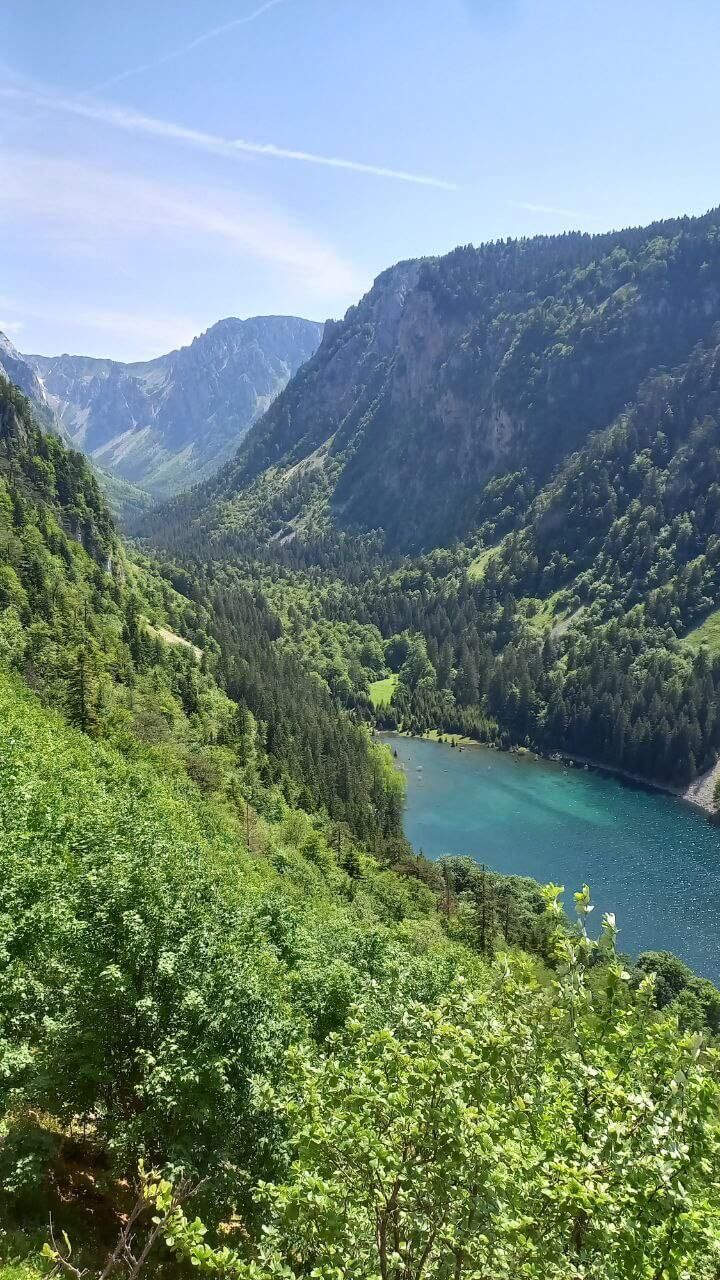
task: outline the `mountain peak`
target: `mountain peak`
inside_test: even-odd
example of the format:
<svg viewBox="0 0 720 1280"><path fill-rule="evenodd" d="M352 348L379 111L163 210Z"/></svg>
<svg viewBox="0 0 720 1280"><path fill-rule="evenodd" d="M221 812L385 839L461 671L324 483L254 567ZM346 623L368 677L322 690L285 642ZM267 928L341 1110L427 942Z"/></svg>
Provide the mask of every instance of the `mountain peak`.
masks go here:
<svg viewBox="0 0 720 1280"><path fill-rule="evenodd" d="M245 318L227 317L216 322L192 340L188 348L181 348L180 352L217 343L226 343L237 349L259 342L267 349L274 351L281 359L288 346L300 344L305 348L310 345L317 346L321 338L323 324L292 316L268 315Z"/></svg>
<svg viewBox="0 0 720 1280"><path fill-rule="evenodd" d="M55 424L43 381L29 360L20 353L6 334L0 331L0 374L16 386L38 406L42 423L45 427L55 428Z"/></svg>
<svg viewBox="0 0 720 1280"><path fill-rule="evenodd" d="M44 380L48 398L73 443L111 474L160 496L168 496L208 475L231 456L254 421L262 414L294 373L315 352L322 335L322 325L296 317L262 316L244 320L229 316L208 328L188 345L149 361L129 363L78 356L27 356L26 363L33 375Z"/></svg>

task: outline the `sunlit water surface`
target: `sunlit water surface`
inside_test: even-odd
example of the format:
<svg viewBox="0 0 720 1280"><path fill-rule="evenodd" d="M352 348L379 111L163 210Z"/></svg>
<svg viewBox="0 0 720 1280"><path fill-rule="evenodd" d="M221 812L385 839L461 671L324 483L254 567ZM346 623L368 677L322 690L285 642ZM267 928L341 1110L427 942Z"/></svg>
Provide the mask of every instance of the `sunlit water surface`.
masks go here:
<svg viewBox="0 0 720 1280"><path fill-rule="evenodd" d="M605 910L616 911L622 949L631 953L662 948L679 954L696 972L720 983L720 826L713 826L698 810L668 795L638 788L594 772L472 746L458 750L443 744L391 735L381 735L397 754L397 762L407 775L406 835L416 849L435 859L443 854L467 854L501 872L525 875L566 885L566 904L573 890L588 882L596 905L596 918Z"/></svg>

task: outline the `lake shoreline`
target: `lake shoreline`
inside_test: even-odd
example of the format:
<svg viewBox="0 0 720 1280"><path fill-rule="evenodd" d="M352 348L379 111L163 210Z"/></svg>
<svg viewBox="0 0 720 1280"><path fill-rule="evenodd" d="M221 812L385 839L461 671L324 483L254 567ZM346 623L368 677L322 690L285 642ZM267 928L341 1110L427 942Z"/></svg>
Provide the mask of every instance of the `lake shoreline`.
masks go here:
<svg viewBox="0 0 720 1280"><path fill-rule="evenodd" d="M700 810L710 818L714 818L717 814L713 798L714 786L703 788L704 781L709 778L716 780L718 775L717 765L707 773L698 777L684 787L661 783L622 769L595 761L591 758L565 752L558 752L547 755L535 752L538 758L559 761L566 764L586 766L596 772L621 779L641 788L645 788L671 795Z"/></svg>
<svg viewBox="0 0 720 1280"><path fill-rule="evenodd" d="M587 757L561 750L544 753L530 748L510 748L501 754L529 756L552 763L560 763L568 767L578 766L628 782L635 786L674 796L704 813L708 820L714 820L720 816L714 802L715 785L720 778L720 761L710 770L700 775L684 787L661 783L617 767L602 763ZM441 736L436 729L420 735L395 730L381 732L390 735L438 743L451 746L454 741L458 750L472 747L501 752L501 747L448 733Z"/></svg>

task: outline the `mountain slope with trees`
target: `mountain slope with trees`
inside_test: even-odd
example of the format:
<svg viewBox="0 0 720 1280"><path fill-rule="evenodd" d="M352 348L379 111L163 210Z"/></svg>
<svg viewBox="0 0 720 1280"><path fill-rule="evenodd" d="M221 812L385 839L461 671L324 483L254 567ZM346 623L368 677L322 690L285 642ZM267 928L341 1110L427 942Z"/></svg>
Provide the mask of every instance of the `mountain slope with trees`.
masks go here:
<svg viewBox="0 0 720 1280"><path fill-rule="evenodd" d="M382 528L388 548L415 551L468 535L482 524L497 498L486 487L523 472L525 485L535 489L548 480L554 468L620 415L654 371L682 366L698 343L710 343L720 316L720 217L715 211L702 218L674 220L605 235L571 234L461 248L444 257L399 264L380 275L369 293L338 323L327 326L319 350L267 412L228 467L162 519L195 523L211 537L229 532L280 539L325 526L362 532Z"/></svg>
<svg viewBox="0 0 720 1280"><path fill-rule="evenodd" d="M289 800L327 811L361 837L381 841L400 836L399 781L385 756L371 747L364 727L337 713L327 690L289 654L277 653L278 620L259 590L238 592L229 604L242 620L242 657L223 654L212 633L215 623L196 585L172 565L163 576L154 562L128 556L85 458L36 424L25 396L0 378L0 654L5 665L20 673L45 702L62 709L72 725L122 746L138 741L175 758L179 767L205 777L210 788L231 784L233 748L258 726L260 780L276 782Z"/></svg>
<svg viewBox="0 0 720 1280"><path fill-rule="evenodd" d="M286 608L286 640L360 714L383 725L470 735L493 743L569 752L678 788L714 766L720 752L720 651L710 641L720 598L720 214L601 236L570 235L457 250L445 258L392 267L342 323L329 329L319 350L252 432L234 461L209 482L145 520L142 530L176 554L261 574L277 608ZM373 709L370 686L393 676L391 705Z"/></svg>
<svg viewBox="0 0 720 1280"><path fill-rule="evenodd" d="M116 1247L118 1275L173 1272L184 1263L243 1280L338 1274L421 1280L426 1259L458 1277L527 1275L528 1280L652 1280L661 1273L715 1280L720 1237L714 1170L720 1145L718 1062L697 996L718 1016L718 993L688 977L671 957L648 956L635 970L615 955L615 918L606 918L598 945L584 933L590 896L578 893L579 928L570 928L559 913L559 890L489 875L467 860L443 864L438 884L395 874L361 849L337 851L331 827L287 807L270 787L248 838L230 796L210 795L150 757L132 758L69 727L15 679L0 674L0 910L4 922L0 992L2 1143L0 1147L0 1257L27 1255L53 1230L45 1256L97 1276Z"/></svg>

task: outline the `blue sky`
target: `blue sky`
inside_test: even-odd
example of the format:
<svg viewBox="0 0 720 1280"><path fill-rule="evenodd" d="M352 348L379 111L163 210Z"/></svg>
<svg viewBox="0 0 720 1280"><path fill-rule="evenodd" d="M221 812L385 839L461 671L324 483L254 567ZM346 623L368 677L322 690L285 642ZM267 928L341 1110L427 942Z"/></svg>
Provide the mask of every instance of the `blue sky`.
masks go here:
<svg viewBox="0 0 720 1280"><path fill-rule="evenodd" d="M223 316L289 312L319 319L342 314L384 267L401 258L447 251L458 243L576 228L600 230L708 208L720 201L718 181L720 5L706 0L419 0L128 0L111 5L92 0L4 0L0 60L0 325L21 350L146 358L182 344Z"/></svg>

